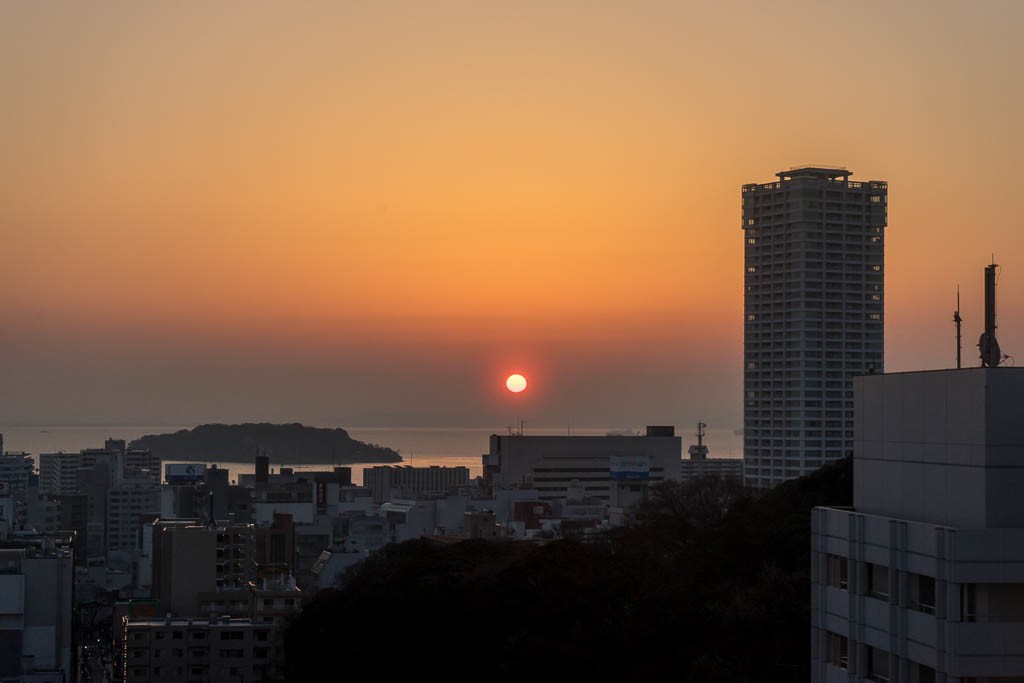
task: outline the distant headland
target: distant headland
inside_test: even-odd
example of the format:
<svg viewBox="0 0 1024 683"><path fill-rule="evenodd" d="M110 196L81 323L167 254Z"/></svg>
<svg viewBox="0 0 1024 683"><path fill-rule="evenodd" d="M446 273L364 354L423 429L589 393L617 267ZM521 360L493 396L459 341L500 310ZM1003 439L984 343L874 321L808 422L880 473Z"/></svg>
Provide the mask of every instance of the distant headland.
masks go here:
<svg viewBox="0 0 1024 683"><path fill-rule="evenodd" d="M147 435L131 442L130 447L148 449L165 461L220 462L252 462L257 454L268 454L272 463L285 465L308 464L397 463L403 459L395 450L375 444L368 444L351 438L345 429L309 427L301 424L244 423L235 425L219 424L206 424L172 433Z"/></svg>

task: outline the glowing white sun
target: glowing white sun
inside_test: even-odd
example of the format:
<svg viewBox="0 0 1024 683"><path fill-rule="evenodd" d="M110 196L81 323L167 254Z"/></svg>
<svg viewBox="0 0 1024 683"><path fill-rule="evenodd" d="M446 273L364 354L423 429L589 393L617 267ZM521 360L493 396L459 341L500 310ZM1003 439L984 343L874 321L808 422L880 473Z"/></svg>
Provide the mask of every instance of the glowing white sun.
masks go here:
<svg viewBox="0 0 1024 683"><path fill-rule="evenodd" d="M527 380L522 374L512 374L507 379L505 384L509 391L515 393L519 393L525 390L527 386Z"/></svg>

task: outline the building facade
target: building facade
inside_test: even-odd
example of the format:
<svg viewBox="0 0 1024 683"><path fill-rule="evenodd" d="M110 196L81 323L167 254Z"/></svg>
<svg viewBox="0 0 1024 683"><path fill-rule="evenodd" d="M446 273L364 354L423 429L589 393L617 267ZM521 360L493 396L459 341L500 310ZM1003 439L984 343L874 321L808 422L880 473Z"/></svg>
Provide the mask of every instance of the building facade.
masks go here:
<svg viewBox="0 0 1024 683"><path fill-rule="evenodd" d="M8 452L0 455L0 493L7 495L17 495L24 494L29 485L33 472L33 461L29 453L17 452Z"/></svg>
<svg viewBox="0 0 1024 683"><path fill-rule="evenodd" d="M767 487L801 476L850 453L853 447L853 377L883 370L884 232L887 222L887 183L882 181L852 182L848 169L803 167L777 173L778 181L742 186L742 225L745 240L744 353L744 478L749 485Z"/></svg>
<svg viewBox="0 0 1024 683"><path fill-rule="evenodd" d="M468 486L470 482L469 468L464 466L447 467L443 466L415 467L407 466L381 466L367 467L363 469L363 486L369 489L375 503L383 503L394 497L405 498L415 498L421 495L444 495L453 489Z"/></svg>
<svg viewBox="0 0 1024 683"><path fill-rule="evenodd" d="M72 620L73 596L73 560L70 548L65 546L9 548L0 549L0 681L36 681L43 682L72 680L73 670Z"/></svg>
<svg viewBox="0 0 1024 683"><path fill-rule="evenodd" d="M654 485L667 480L678 481L681 475L680 466L682 445L672 426L648 426L645 435L561 436L536 436L519 434L491 435L489 452L483 456L485 486L493 491L512 488L528 488L536 490L539 500L565 499L571 489L579 489L585 496L610 503L614 484L616 463L626 457L634 460L631 476Z"/></svg>
<svg viewBox="0 0 1024 683"><path fill-rule="evenodd" d="M223 681L233 683L253 683L263 680L272 660L274 633L272 624L253 623L250 619L216 618L202 619L126 620L123 660L124 682L129 683L181 683L187 681Z"/></svg>
<svg viewBox="0 0 1024 683"><path fill-rule="evenodd" d="M1024 681L1024 507L1020 500L1024 468L1024 368L977 368L864 377L855 381L856 411L853 508L815 508L812 520L812 682L986 683Z"/></svg>
<svg viewBox="0 0 1024 683"><path fill-rule="evenodd" d="M743 480L743 460L738 458L707 458L705 459L682 459L681 464L681 475L680 480L684 483L696 478L712 476L727 479Z"/></svg>

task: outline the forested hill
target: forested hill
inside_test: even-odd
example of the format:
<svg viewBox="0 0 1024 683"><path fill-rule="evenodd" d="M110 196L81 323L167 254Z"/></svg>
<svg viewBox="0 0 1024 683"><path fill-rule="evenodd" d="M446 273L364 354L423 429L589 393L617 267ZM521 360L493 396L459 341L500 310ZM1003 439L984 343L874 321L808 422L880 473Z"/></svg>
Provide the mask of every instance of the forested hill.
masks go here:
<svg viewBox="0 0 1024 683"><path fill-rule="evenodd" d="M239 462L252 462L258 453L267 454L273 464L314 464L395 463L402 461L401 455L389 448L352 439L344 429L313 428L296 423L289 424L247 423L237 425L207 424L174 433L147 435L132 442L131 447L149 449L166 461Z"/></svg>
<svg viewBox="0 0 1024 683"><path fill-rule="evenodd" d="M319 593L286 631L281 672L287 681L309 681L338 667L338 643L361 661L379 662L389 678L423 677L434 671L448 681L507 680L679 681L697 683L753 683L810 680L810 511L816 505L850 505L852 500L852 465L848 459L763 494L720 480L704 480L655 488L640 527L616 530L597 542L559 541L541 545L519 542L466 541L445 546L423 539L387 547L353 569L338 589Z"/></svg>

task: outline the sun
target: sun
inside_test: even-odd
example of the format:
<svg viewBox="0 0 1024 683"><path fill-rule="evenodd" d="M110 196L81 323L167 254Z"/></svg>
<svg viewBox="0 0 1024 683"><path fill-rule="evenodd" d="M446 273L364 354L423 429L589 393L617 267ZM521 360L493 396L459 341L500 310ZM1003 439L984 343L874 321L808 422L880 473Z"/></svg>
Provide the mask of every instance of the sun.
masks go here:
<svg viewBox="0 0 1024 683"><path fill-rule="evenodd" d="M519 393L525 390L527 386L527 379L521 374L511 374L506 380L505 386L510 392Z"/></svg>

